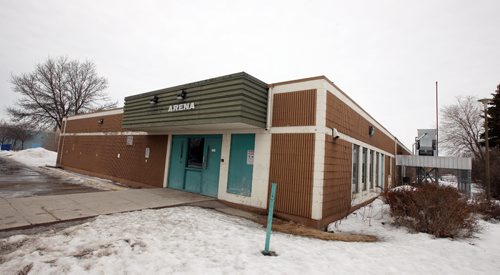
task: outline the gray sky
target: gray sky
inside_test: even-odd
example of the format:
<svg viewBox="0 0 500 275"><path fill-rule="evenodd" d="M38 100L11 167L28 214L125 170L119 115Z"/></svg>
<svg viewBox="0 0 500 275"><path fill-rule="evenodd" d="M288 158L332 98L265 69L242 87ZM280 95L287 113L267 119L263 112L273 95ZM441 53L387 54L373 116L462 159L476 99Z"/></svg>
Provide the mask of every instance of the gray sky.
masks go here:
<svg viewBox="0 0 500 275"><path fill-rule="evenodd" d="M435 80L439 81L441 106L452 103L458 95L488 97L500 82L500 1L274 1L20 1L0 0L0 118L6 118L4 109L15 101L17 95L11 91L10 75L32 71L36 63L43 62L48 56L57 57L62 55L81 60L87 59L96 63L99 74L108 78L110 95L122 104L125 96L222 75L244 71L268 83L321 75L327 76L404 143L410 150L417 128L433 128L435 124Z"/></svg>

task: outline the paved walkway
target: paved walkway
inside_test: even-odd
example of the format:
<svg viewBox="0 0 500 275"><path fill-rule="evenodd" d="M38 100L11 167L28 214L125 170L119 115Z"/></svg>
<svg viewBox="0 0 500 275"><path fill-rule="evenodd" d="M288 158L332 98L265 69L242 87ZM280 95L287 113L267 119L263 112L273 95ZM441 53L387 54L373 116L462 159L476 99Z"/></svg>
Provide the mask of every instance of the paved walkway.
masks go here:
<svg viewBox="0 0 500 275"><path fill-rule="evenodd" d="M72 184L66 179L50 175L43 173L43 169L26 166L20 163L6 158L0 157L0 198L7 198L24 197L44 195L51 195L70 194L88 192L97 192L101 190L78 184Z"/></svg>
<svg viewBox="0 0 500 275"><path fill-rule="evenodd" d="M77 219L92 217L104 214L108 214L132 211L153 208L159 208L182 205L205 201L216 200L212 198L200 195L163 188L153 188L151 189L133 189L118 191L111 191L73 194L45 196L26 197L20 198L0 198L0 230L14 229Z"/></svg>

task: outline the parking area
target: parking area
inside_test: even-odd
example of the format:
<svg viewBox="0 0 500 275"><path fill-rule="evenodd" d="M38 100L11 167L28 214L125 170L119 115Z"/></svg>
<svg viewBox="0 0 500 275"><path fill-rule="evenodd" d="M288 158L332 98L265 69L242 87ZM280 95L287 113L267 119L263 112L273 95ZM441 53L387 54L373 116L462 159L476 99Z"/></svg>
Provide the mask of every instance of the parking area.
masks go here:
<svg viewBox="0 0 500 275"><path fill-rule="evenodd" d="M62 178L52 176L42 172L41 169L27 166L15 161L0 157L0 198L11 198L37 196L55 195L79 193L94 192L102 191L101 190L82 185L69 183Z"/></svg>

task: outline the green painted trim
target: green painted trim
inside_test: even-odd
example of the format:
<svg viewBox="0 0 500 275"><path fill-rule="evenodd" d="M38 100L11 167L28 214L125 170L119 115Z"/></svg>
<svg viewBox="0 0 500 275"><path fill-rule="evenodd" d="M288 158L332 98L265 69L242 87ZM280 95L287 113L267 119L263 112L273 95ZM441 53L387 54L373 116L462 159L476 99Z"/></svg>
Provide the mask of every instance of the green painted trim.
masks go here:
<svg viewBox="0 0 500 275"><path fill-rule="evenodd" d="M242 78L254 83L260 86L268 88L268 84L250 75L245 72L238 72L240 73L231 74L223 76L204 80L185 84L175 86L167 88L139 94L126 97L125 101L131 100L136 98L152 96L159 92L171 91L176 90L186 89L196 87L205 86L216 83L221 82L226 82L229 80L237 78Z"/></svg>
<svg viewBox="0 0 500 275"><path fill-rule="evenodd" d="M132 129L145 130L149 128L152 131L158 130L167 131L169 130L169 127L176 126L185 126L208 125L212 124L233 123L242 123L257 127L264 128L266 125L266 121L258 121L244 117L239 117L235 118L219 118L203 119L199 119L194 122L192 121L177 121L168 125L164 125L166 124L161 122L153 123L144 123L136 124L128 126L124 125L123 127L126 129Z"/></svg>
<svg viewBox="0 0 500 275"><path fill-rule="evenodd" d="M265 127L267 112L267 84L257 80L244 72L204 81L196 82L146 93L125 98L125 102L122 126L128 129L137 129L146 130L150 128L166 128L173 126L193 125L227 123L236 123L240 122L258 127ZM195 109L172 112L168 112L168 106L183 103L195 103ZM182 88L186 90L187 96L186 100L177 100L176 97ZM152 105L148 102L154 94L160 99L157 104Z"/></svg>

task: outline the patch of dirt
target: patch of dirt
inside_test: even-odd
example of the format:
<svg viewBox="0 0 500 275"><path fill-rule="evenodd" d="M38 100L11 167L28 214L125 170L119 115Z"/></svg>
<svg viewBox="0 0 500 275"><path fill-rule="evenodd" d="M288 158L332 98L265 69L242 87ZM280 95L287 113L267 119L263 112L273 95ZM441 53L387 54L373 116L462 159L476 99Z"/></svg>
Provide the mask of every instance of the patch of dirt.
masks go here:
<svg viewBox="0 0 500 275"><path fill-rule="evenodd" d="M29 239L25 239L20 241L14 242L8 242L5 240L0 240L0 255L4 255L9 254L24 245L28 240ZM1 260L0 262L1 264Z"/></svg>
<svg viewBox="0 0 500 275"><path fill-rule="evenodd" d="M130 239L123 239L123 241L127 243L131 248L131 249L135 251L138 247L138 249L142 249L146 247L147 245L143 242L139 240L139 241L132 242Z"/></svg>
<svg viewBox="0 0 500 275"><path fill-rule="evenodd" d="M295 235L314 238L323 240L351 242L377 242L378 238L372 235L345 233L337 233L327 232L312 228L290 221L288 221L275 217L273 220L272 230L279 232ZM240 217L260 224L266 227L267 221L267 215L265 215L232 207L225 204L219 201L210 201L208 202L194 203L190 205L203 208L212 209L228 215Z"/></svg>
<svg viewBox="0 0 500 275"><path fill-rule="evenodd" d="M18 271L17 275L27 275L32 268L33 267L33 263L31 263L25 266L19 271Z"/></svg>
<svg viewBox="0 0 500 275"><path fill-rule="evenodd" d="M360 234L342 233L337 233L327 232L304 226L290 221L286 222L282 221L280 222L273 223L272 230L275 231L289 234L331 241L356 242L378 242L378 237L371 235Z"/></svg>
<svg viewBox="0 0 500 275"><path fill-rule="evenodd" d="M108 244L104 245L100 245L97 249L93 249L87 248L80 251L70 256L72 256L76 258L89 258L95 255L95 256L100 257L112 255L114 253L108 248L112 246L112 244Z"/></svg>
<svg viewBox="0 0 500 275"><path fill-rule="evenodd" d="M73 257L81 259L82 258L89 258L92 253L95 251L91 249L84 249L72 255Z"/></svg>

